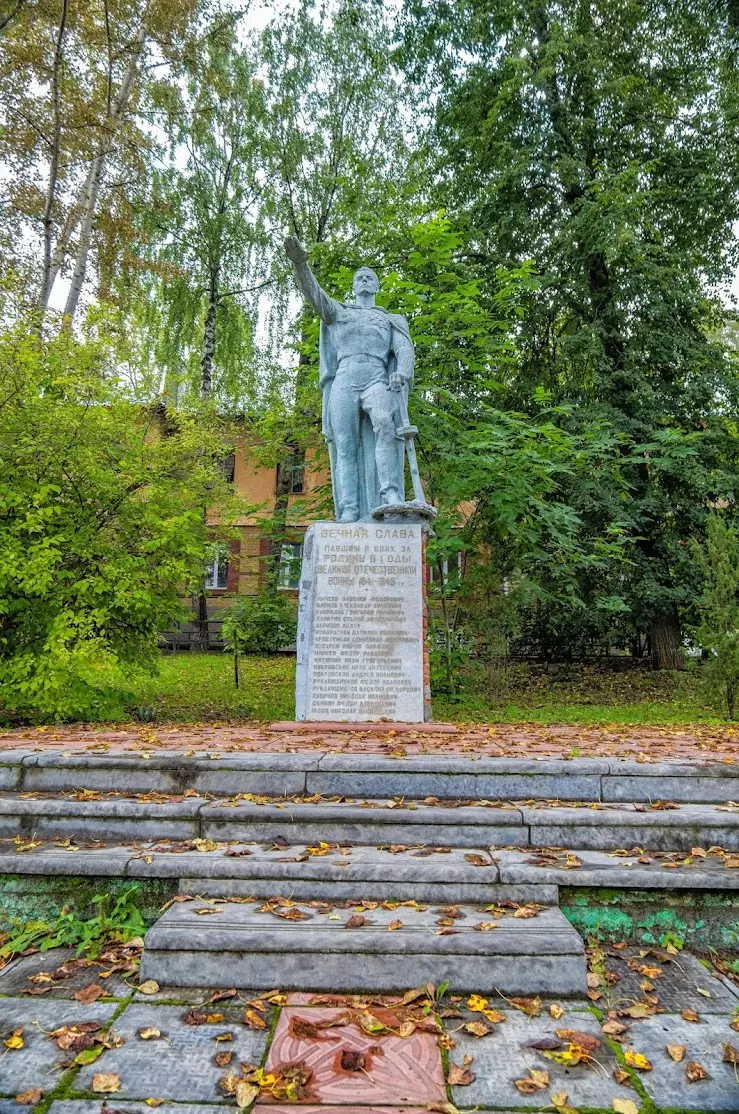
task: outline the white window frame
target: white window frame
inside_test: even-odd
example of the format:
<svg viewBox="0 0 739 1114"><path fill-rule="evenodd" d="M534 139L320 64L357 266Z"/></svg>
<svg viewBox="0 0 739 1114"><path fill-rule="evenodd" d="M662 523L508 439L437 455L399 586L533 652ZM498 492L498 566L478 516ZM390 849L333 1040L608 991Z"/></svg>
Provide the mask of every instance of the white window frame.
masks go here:
<svg viewBox="0 0 739 1114"><path fill-rule="evenodd" d="M226 591L228 588L228 552L217 547L214 551L212 561L206 565L206 572L204 584L205 589L211 591ZM225 572L225 584L218 584L219 574Z"/></svg>
<svg viewBox="0 0 739 1114"><path fill-rule="evenodd" d="M438 585L440 580L438 565L436 562L429 562L429 583L433 585ZM461 580L463 573L464 564L462 551L458 551L456 555L456 562L457 568L456 572L457 580ZM449 560L447 557L442 564L443 583L449 583ZM452 566L454 563L454 558L452 558Z"/></svg>
<svg viewBox="0 0 739 1114"><path fill-rule="evenodd" d="M278 589L294 591L299 588L300 576L302 566L303 548L303 542L289 542L281 544L280 559L277 582ZM298 569L294 584L288 581L292 569ZM291 555L286 554L287 549L292 551Z"/></svg>

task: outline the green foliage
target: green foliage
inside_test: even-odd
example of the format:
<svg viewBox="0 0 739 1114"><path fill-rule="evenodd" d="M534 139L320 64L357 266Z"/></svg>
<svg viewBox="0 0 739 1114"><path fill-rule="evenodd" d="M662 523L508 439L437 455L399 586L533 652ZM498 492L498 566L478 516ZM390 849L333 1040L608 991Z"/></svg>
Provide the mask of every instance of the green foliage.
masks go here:
<svg viewBox="0 0 739 1114"><path fill-rule="evenodd" d="M151 173L151 199L140 211L124 277L130 282L133 272L137 277L130 318L137 341L135 361L140 371L142 392L149 397L165 397L170 405L188 405L203 394L212 395L222 413L252 411L265 387L267 367L260 363L254 340L258 291L267 284L265 212L256 202L265 186L267 156L264 90L256 75L259 60L250 41L238 47L233 20L220 18L210 26L197 51L188 57L182 87L167 108L169 153Z"/></svg>
<svg viewBox="0 0 739 1114"><path fill-rule="evenodd" d="M704 545L693 544L693 551L696 561L704 574L704 588L696 606L701 620L696 633L700 646L709 653L705 668L708 682L718 687L725 697L729 717L734 720L739 681L739 531L716 512L709 517Z"/></svg>
<svg viewBox="0 0 739 1114"><path fill-rule="evenodd" d="M98 908L97 914L89 919L81 919L66 906L54 922L36 921L14 924L8 940L0 948L0 964L32 947L42 952L58 947L76 947L78 956L94 958L111 942L124 943L144 935L146 927L134 900L137 887L133 886L120 892L111 903L111 895L99 895L93 898L93 902Z"/></svg>
<svg viewBox="0 0 739 1114"><path fill-rule="evenodd" d="M286 593L269 587L260 590L256 595L240 595L228 609L221 629L226 648L236 654L275 653L294 642L297 628L294 600Z"/></svg>
<svg viewBox="0 0 739 1114"><path fill-rule="evenodd" d="M207 528L201 509L205 502L226 516L228 498L216 465L229 448L223 432L208 414L180 412L174 416L143 410L125 397L108 369L109 350L104 340L76 340L67 332L48 344L21 326L0 336L0 360L4 373L0 412L0 704L7 712L48 721L82 718L104 719L119 714L133 676L156 665L159 633L185 614L180 596L201 583L213 528Z"/></svg>
<svg viewBox="0 0 739 1114"><path fill-rule="evenodd" d="M736 367L718 335L728 313L714 293L735 271L738 244L733 231L739 190L736 45L738 28L728 6L701 0L696 3L613 4L546 0L406 0L405 62L436 106L428 150L435 162L436 192L466 235L474 272L487 290L500 264L514 268L531 259L539 282L524 296L515 332L516 365L498 405L537 421L542 391L553 404L552 422L578 438L607 427L619 448L607 468L573 470L559 482L555 499L583 524L580 536L604 536L615 521L629 540L629 564L607 561L596 577L579 574L579 590L592 615L602 596L621 596L628 607L620 619L621 640L650 631L659 664L680 664L680 615L690 617L699 578L686 540L703 536L708 505L721 498L735 504L738 447L733 421L739 399ZM548 602L545 629L556 631L572 603Z"/></svg>
<svg viewBox="0 0 739 1114"><path fill-rule="evenodd" d="M538 388L528 401L528 412L503 409L518 369L514 339L526 300L539 288L529 263L510 269L497 268L487 279L470 264L471 242L442 212L388 238L387 254L403 262L383 275L382 304L409 317L417 355L413 403L427 496L440 509L428 560L455 565L458 552L467 553L467 574L461 584L448 585L444 577L436 577L430 596L438 608L431 654L435 677L451 695L455 688L455 662L472 652L489 666L488 696L500 695L500 672L523 609L545 600L582 612L585 580L591 578L591 606L607 611L626 608L618 592L602 575L604 570L623 567L628 552L618 503L613 506L611 518L587 525L567 494L575 483L593 492L605 482L613 489L615 469L624 465L621 445L604 416L583 428L571 430L572 406L553 404L549 392ZM350 287L351 267L333 275L336 291Z"/></svg>

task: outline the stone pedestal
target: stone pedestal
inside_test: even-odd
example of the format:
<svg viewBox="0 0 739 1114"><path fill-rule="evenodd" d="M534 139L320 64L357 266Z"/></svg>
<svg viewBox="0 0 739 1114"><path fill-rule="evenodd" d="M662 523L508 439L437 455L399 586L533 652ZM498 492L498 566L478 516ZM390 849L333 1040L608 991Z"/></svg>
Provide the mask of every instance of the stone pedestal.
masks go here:
<svg viewBox="0 0 739 1114"><path fill-rule="evenodd" d="M297 647L296 718L300 721L361 722L378 721L422 723L430 718L430 696L425 656L424 522L405 521L398 523L376 522L339 523L319 521L307 531L301 577Z"/></svg>

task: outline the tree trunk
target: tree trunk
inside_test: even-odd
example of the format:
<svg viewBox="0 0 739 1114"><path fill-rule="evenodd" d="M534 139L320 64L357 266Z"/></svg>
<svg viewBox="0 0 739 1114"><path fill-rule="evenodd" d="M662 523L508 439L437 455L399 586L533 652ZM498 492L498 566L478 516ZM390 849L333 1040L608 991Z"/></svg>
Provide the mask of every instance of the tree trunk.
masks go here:
<svg viewBox="0 0 739 1114"><path fill-rule="evenodd" d="M78 305L86 272L94 222L106 158L110 151L115 135L128 103L138 71L140 59L147 32L146 24L143 20L133 45L133 53L105 124L106 134L100 150L92 161L83 192L80 235L71 284L64 312L67 326L71 325Z"/></svg>
<svg viewBox="0 0 739 1114"><path fill-rule="evenodd" d="M197 651L205 652L210 649L208 616L207 597L204 588L200 590L197 600L198 613L196 623L196 636L193 641L194 647Z"/></svg>
<svg viewBox="0 0 739 1114"><path fill-rule="evenodd" d="M654 669L682 670L684 666L681 625L677 609L673 609L658 616L653 620L650 630L650 637L652 652L652 664Z"/></svg>
<svg viewBox="0 0 739 1114"><path fill-rule="evenodd" d="M38 301L38 324L39 330L43 322L43 315L48 304L51 288L53 223L53 214L59 167L62 124L61 101L61 74L63 63L63 46L68 14L68 0L63 0L60 22L55 47L52 82L52 94L54 125L51 157L44 214L44 242L42 276Z"/></svg>
<svg viewBox="0 0 739 1114"><path fill-rule="evenodd" d="M212 388L213 369L216 338L216 333L220 266L216 264L210 278L207 309L204 327L203 345L201 359L201 373L200 392L202 400L207 400L210 396Z"/></svg>

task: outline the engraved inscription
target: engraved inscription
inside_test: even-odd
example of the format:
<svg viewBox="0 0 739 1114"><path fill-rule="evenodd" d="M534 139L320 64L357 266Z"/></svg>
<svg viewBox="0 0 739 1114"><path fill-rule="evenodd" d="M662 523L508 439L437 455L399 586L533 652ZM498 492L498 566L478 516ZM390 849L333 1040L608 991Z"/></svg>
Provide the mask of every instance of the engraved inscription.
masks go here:
<svg viewBox="0 0 739 1114"><path fill-rule="evenodd" d="M313 720L365 720L382 718L423 722L422 538L420 525L352 524L317 523L314 536L312 603L307 679L306 719Z"/></svg>

